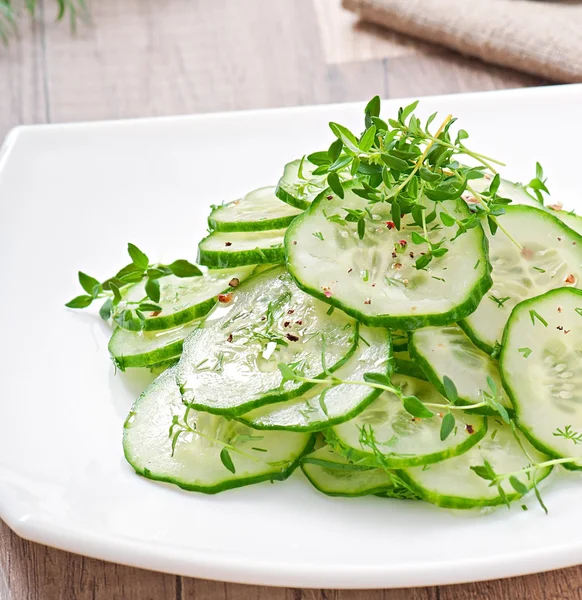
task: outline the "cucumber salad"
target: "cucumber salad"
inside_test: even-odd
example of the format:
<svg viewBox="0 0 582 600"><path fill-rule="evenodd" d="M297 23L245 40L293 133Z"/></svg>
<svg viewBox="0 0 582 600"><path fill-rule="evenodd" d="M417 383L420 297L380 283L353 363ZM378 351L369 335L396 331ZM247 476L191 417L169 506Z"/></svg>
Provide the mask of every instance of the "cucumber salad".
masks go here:
<svg viewBox="0 0 582 600"><path fill-rule="evenodd" d="M263 481L285 480L299 467L307 480L324 495L354 497L366 495L422 501L453 509L508 505L530 494L546 510L540 487L554 469L582 470L582 223L582 218L551 201L541 165L529 183L518 184L501 177L502 162L468 148L468 133L454 125L456 118L434 114L422 122L415 114L417 101L388 118L380 115L380 100L376 96L366 105L364 127L355 133L332 121L329 147L282 165L278 186L260 188L210 210L208 235L198 244L197 264L181 258L168 265L154 262L134 244L128 244L129 263L103 282L80 271L79 280L84 292L66 305L77 310L97 305L100 317L114 326L108 348L116 369L148 368L156 378L134 403L123 430L123 451L128 462L139 475L194 491L214 493Z"/></svg>

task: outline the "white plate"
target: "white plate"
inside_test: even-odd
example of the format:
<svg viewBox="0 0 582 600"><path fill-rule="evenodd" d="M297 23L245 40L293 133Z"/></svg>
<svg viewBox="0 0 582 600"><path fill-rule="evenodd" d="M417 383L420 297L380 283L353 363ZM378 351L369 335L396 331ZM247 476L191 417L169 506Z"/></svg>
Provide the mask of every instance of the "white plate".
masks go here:
<svg viewBox="0 0 582 600"><path fill-rule="evenodd" d="M122 458L121 426L131 404L146 382L115 374L107 356L108 327L91 315L64 309L63 303L79 293L75 275L79 268L101 279L123 264L126 243L131 240L159 259L194 258L210 204L235 198L248 190L276 182L284 162L329 144L328 119L360 128L363 104L121 122L19 128L10 135L0 155L0 256L2 393L0 399L0 516L22 537L74 552L131 565L192 576L264 585L364 588L430 585L517 575L582 563L582 519L579 508L581 478L574 475L551 484L544 494L551 513L547 517L531 503L528 513L516 506L484 514L445 511L426 504L375 498L333 499L317 494L299 474L277 485L261 484L211 497L188 493L137 477ZM582 207L578 148L582 133L582 85L425 99L420 111L427 115L436 109L455 114L472 136L475 149L507 161L510 178L529 180L537 159L546 167L554 197L570 207ZM400 102L390 101L384 110L394 111Z"/></svg>

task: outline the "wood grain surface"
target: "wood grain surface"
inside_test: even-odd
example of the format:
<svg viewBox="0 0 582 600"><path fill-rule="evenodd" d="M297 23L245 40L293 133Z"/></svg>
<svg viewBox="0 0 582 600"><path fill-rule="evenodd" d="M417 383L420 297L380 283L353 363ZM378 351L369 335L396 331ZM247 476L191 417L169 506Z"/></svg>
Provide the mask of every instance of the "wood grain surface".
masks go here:
<svg viewBox="0 0 582 600"><path fill-rule="evenodd" d="M93 23L72 38L66 26L54 24L54 1L39 0L41 15L36 22L22 21L19 36L0 52L0 139L13 127L20 124L120 118L362 100L376 93L387 98L541 85L541 80L484 64L359 22L340 8L338 0L98 0L91 5ZM278 589L195 580L134 569L74 555L19 539L0 521L0 600L132 600L136 599L209 600L474 600L478 599L555 600L582 598L582 567L526 577L466 585L393 590L353 591Z"/></svg>

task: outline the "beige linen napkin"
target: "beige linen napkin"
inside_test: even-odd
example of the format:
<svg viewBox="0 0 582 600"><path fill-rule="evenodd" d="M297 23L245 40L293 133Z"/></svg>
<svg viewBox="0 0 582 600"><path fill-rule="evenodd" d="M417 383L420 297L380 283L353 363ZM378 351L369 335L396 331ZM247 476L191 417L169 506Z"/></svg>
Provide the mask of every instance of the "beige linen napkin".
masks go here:
<svg viewBox="0 0 582 600"><path fill-rule="evenodd" d="M357 13L361 20L382 25L393 30L446 46L468 55L474 56L486 61L537 75L551 80L565 82L582 82L582 2L533 2L529 0L342 0L344 7Z"/></svg>

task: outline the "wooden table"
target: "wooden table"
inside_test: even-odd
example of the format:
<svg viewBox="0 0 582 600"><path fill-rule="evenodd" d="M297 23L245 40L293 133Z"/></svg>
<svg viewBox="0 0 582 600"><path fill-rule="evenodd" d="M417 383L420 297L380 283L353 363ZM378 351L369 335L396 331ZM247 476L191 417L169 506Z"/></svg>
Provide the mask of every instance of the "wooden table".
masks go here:
<svg viewBox="0 0 582 600"><path fill-rule="evenodd" d="M43 20L32 24L23 20L19 38L12 41L8 49L0 49L0 140L11 127L23 123L38 123L164 115L369 99L374 93L386 98L541 85L544 81L484 64L359 23L334 0L101 0L92 3L93 26L81 28L76 39L71 39L66 26L53 23L54 1L39 0ZM0 521L0 600L44 599L93 600L143 599L248 600L260 598L271 600L392 600L408 598L427 600L519 599L528 600L582 598L582 568L574 568L541 575L460 586L378 591L342 591L263 588L190 579L140 570L92 560L21 540Z"/></svg>

